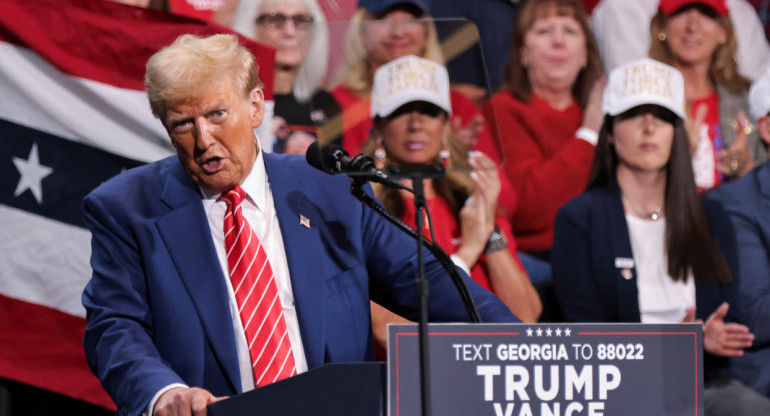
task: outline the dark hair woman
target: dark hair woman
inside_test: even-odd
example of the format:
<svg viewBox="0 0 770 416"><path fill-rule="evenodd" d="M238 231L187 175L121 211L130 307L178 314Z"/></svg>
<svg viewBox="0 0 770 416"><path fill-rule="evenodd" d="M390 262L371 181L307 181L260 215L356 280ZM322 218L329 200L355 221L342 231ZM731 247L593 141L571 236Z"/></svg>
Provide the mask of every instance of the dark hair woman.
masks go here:
<svg viewBox="0 0 770 416"><path fill-rule="evenodd" d="M672 67L648 58L615 69L610 75L603 103L605 120L599 136L589 189L563 207L557 214L552 262L554 284L558 301L566 320L576 322L622 322L667 323L692 322L695 317L704 321L703 334L706 414L758 414L759 409L770 409L770 401L736 380L723 380L729 357L741 356L744 349L750 347L754 338L745 325L729 321L739 318L739 305L735 304L737 284L731 277L727 264L735 261L734 236L720 206L701 199L694 184L687 132L684 126L684 82L681 73ZM728 401L734 407L724 412L717 410L723 405L718 396L728 393L741 399Z"/></svg>

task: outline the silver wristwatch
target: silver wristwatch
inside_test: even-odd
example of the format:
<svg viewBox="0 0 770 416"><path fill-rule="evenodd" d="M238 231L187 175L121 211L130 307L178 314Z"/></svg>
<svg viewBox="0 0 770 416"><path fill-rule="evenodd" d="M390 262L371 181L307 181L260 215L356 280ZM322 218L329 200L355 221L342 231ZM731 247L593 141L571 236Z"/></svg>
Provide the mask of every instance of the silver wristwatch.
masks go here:
<svg viewBox="0 0 770 416"><path fill-rule="evenodd" d="M486 254L506 249L508 244L507 240L505 236L497 225L496 225L494 230L491 234L485 247L484 252Z"/></svg>

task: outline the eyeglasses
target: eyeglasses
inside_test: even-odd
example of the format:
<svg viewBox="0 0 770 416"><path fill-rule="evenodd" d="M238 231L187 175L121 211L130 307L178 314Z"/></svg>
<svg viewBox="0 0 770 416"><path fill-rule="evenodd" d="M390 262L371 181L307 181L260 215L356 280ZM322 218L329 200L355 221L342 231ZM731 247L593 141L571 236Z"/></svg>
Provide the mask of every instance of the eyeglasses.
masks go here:
<svg viewBox="0 0 770 416"><path fill-rule="evenodd" d="M270 29L282 29L288 20L293 21L294 25L297 29L308 29L312 27L315 19L309 15L299 14L291 16L287 16L281 13L272 13L268 14L262 14L256 18L256 23L265 26Z"/></svg>

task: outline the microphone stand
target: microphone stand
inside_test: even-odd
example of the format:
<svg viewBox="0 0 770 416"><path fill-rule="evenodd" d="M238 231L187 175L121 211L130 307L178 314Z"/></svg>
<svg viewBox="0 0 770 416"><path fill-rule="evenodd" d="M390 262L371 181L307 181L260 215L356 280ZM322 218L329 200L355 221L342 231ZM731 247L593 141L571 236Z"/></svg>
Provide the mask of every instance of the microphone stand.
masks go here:
<svg viewBox="0 0 770 416"><path fill-rule="evenodd" d="M426 176L419 172L414 172L411 176L414 193L415 222L418 239L417 240L418 245L417 248L419 273L416 282L416 289L418 297L420 313L419 316L419 354L421 366L420 376L421 384L421 394L422 416L431 416L430 374L428 336L428 307L429 285L425 278L424 261L422 247L424 220L424 210L426 205L426 201L424 193L424 180Z"/></svg>
<svg viewBox="0 0 770 416"><path fill-rule="evenodd" d="M422 245L426 247L436 258L450 277L455 285L462 300L470 321L474 323L481 323L482 321L466 283L457 270L455 265L448 254L437 245L422 237ZM360 188L368 181L359 177L355 178L352 174L350 177L353 181L349 192L357 199L375 211L400 229L414 238L418 240L418 235L416 231L393 215Z"/></svg>
<svg viewBox="0 0 770 416"><path fill-rule="evenodd" d="M350 190L351 194L382 215L387 219L416 238L418 245L417 249L418 267L419 272L415 283L418 298L419 316L419 345L421 398L422 416L431 416L430 373L428 339L428 307L429 285L425 277L424 262L422 246L428 247L444 268L448 271L460 293L471 321L475 323L482 322L466 284L460 276L448 255L435 244L425 239L423 235L424 221L424 211L426 204L424 189L424 179L429 178L440 178L445 176L445 168L439 164L431 165L417 165L391 166L389 169L391 178L411 178L414 197L416 232L377 203L362 190L362 185L368 181L364 178L357 178L350 176L353 181ZM447 259L449 264L444 263Z"/></svg>

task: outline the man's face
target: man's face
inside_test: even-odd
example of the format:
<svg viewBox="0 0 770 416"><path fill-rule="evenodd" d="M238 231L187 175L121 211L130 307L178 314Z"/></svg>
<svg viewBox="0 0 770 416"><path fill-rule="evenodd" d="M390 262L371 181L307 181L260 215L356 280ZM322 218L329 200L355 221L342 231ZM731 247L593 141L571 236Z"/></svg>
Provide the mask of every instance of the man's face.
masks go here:
<svg viewBox="0 0 770 416"><path fill-rule="evenodd" d="M264 114L264 98L261 88L255 88L246 97L237 89L234 80L226 80L199 95L165 103L166 112L164 123L182 165L197 185L209 192L220 193L242 183L251 171L259 150L259 145L253 130L261 124Z"/></svg>

